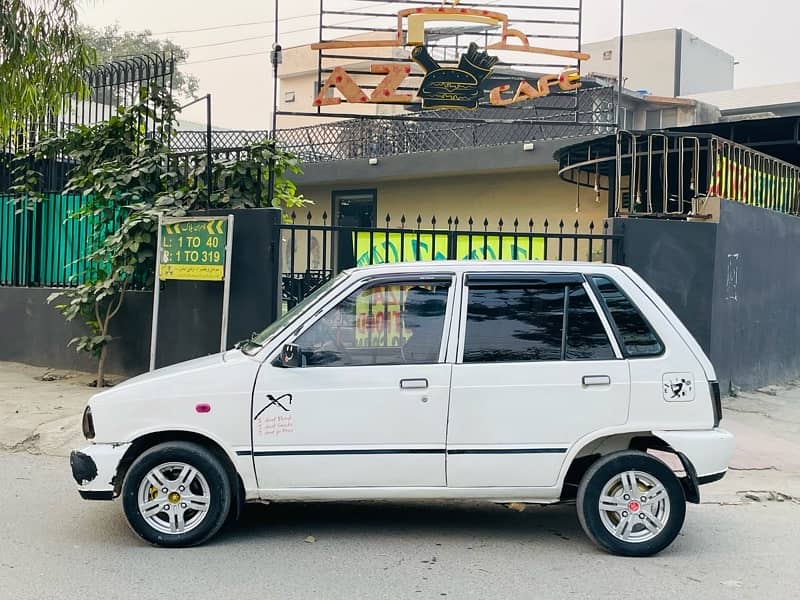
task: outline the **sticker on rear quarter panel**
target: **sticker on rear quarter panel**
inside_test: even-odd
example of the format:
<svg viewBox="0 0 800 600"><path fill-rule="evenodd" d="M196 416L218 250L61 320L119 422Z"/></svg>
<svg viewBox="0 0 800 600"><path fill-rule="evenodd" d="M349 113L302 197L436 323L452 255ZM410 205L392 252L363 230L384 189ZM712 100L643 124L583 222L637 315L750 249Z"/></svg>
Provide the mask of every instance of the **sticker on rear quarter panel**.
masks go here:
<svg viewBox="0 0 800 600"><path fill-rule="evenodd" d="M690 373L665 373L662 380L663 382L662 392L664 400L673 402L690 401L694 400L695 394L693 375Z"/></svg>

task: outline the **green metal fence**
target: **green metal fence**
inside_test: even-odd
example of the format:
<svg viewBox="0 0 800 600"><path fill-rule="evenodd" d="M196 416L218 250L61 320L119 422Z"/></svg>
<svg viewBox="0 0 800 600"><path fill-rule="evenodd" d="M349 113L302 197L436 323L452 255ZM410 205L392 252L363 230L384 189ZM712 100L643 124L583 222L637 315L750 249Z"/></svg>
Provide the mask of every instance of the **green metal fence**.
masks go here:
<svg viewBox="0 0 800 600"><path fill-rule="evenodd" d="M90 272L92 265L85 257L92 251L92 234L96 219L92 217L73 218L86 201L85 196L50 194L43 202L23 201L16 206L11 195L0 195L0 285L13 286L31 286L66 287L82 283ZM118 229L124 217L118 210L113 220L105 225L108 233Z"/></svg>

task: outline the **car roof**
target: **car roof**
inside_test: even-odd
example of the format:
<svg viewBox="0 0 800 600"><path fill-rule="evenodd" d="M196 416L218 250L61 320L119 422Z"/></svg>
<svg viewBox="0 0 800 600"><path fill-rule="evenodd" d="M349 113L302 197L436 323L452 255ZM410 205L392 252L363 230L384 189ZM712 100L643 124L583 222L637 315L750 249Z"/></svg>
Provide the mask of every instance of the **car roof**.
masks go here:
<svg viewBox="0 0 800 600"><path fill-rule="evenodd" d="M523 261L441 260L439 261L424 261L367 265L350 269L353 274L357 276L412 272L440 272L444 271L463 272L482 272L573 273L596 272L600 270L614 269L619 270L627 268L619 265L599 262L545 261Z"/></svg>

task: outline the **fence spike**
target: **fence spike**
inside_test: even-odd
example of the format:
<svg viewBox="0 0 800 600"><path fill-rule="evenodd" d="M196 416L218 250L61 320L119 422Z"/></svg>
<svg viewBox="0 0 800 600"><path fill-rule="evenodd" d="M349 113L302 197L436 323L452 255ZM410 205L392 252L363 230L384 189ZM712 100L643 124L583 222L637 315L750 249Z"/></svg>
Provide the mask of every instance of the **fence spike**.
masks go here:
<svg viewBox="0 0 800 600"><path fill-rule="evenodd" d="M324 211L322 215L323 223L323 225L327 225L326 224L328 217L327 211Z"/></svg>
<svg viewBox="0 0 800 600"><path fill-rule="evenodd" d="M579 223L577 219L576 218L574 225L575 232L578 233L579 225Z"/></svg>
<svg viewBox="0 0 800 600"><path fill-rule="evenodd" d="M529 229L532 233L534 226L534 221L531 217L529 220L528 226L529 224Z"/></svg>
<svg viewBox="0 0 800 600"><path fill-rule="evenodd" d="M607 221L604 221L603 227L604 233L608 233L607 232L609 225Z"/></svg>
<svg viewBox="0 0 800 600"><path fill-rule="evenodd" d="M453 223L453 221L452 217L448 217L447 223L449 228Z"/></svg>
<svg viewBox="0 0 800 600"><path fill-rule="evenodd" d="M468 220L468 224L470 228L470 232L472 230L474 222L472 217L470 216Z"/></svg>
<svg viewBox="0 0 800 600"><path fill-rule="evenodd" d="M591 221L589 227L590 233L594 231L595 226L593 221Z"/></svg>
<svg viewBox="0 0 800 600"><path fill-rule="evenodd" d="M488 218L485 218L484 221L484 226L485 230L488 230L488 227L489 223Z"/></svg>
<svg viewBox="0 0 800 600"><path fill-rule="evenodd" d="M400 222L401 224L401 228L404 228L406 222L406 218L404 214L402 214L401 217Z"/></svg>
<svg viewBox="0 0 800 600"><path fill-rule="evenodd" d="M309 210L306 217L309 224L309 226L311 222L313 217L312 214L313 213Z"/></svg>
<svg viewBox="0 0 800 600"><path fill-rule="evenodd" d="M385 219L385 220L387 224L387 228L391 220L390 214L387 212Z"/></svg>
<svg viewBox="0 0 800 600"><path fill-rule="evenodd" d="M292 220L293 224L296 220L297 216L295 211L293 210L290 216Z"/></svg>
<svg viewBox="0 0 800 600"><path fill-rule="evenodd" d="M500 229L501 231L504 224L504 222L502 218L503 217L501 217L498 222L499 231Z"/></svg>
<svg viewBox="0 0 800 600"><path fill-rule="evenodd" d="M515 232L517 231L519 224L518 218L515 218L514 222L513 223Z"/></svg>
<svg viewBox="0 0 800 600"><path fill-rule="evenodd" d="M433 215L431 221L431 223L434 229L435 229L437 221L435 215Z"/></svg>
<svg viewBox="0 0 800 600"><path fill-rule="evenodd" d="M563 232L564 224L563 219L561 219L559 223L559 227L561 231L562 232Z"/></svg>
<svg viewBox="0 0 800 600"><path fill-rule="evenodd" d="M544 224L545 233L546 233L549 226L549 224L548 219L545 219Z"/></svg>
<svg viewBox="0 0 800 600"><path fill-rule="evenodd" d="M416 220L418 228L419 229L421 225L422 221L422 218L420 214L418 214L418 216Z"/></svg>
<svg viewBox="0 0 800 600"><path fill-rule="evenodd" d="M457 215L454 220L454 225L457 227L459 224L459 219Z"/></svg>

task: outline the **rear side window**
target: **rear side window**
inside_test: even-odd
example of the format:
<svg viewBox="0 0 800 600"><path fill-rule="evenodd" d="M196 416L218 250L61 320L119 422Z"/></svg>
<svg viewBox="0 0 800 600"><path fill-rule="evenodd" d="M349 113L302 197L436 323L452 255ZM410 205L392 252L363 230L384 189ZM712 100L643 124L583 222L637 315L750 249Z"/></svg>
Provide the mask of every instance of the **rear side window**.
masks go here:
<svg viewBox="0 0 800 600"><path fill-rule="evenodd" d="M500 286L470 287L468 301L463 363L522 362L564 360L604 360L616 358L601 321L582 285L554 285L523 286Z"/></svg>
<svg viewBox="0 0 800 600"><path fill-rule="evenodd" d="M602 276L593 276L592 280L604 301L611 319L617 330L625 355L629 357L642 357L660 355L664 349L662 342L632 302L618 286L609 278Z"/></svg>

